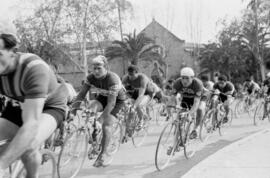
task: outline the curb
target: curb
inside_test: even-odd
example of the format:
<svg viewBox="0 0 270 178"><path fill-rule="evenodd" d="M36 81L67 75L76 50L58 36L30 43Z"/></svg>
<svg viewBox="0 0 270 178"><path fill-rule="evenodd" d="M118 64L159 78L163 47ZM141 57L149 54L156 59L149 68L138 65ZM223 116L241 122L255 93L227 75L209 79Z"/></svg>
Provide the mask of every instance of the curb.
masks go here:
<svg viewBox="0 0 270 178"><path fill-rule="evenodd" d="M217 154L224 154L224 152L227 152L234 149L236 147L237 147L242 144L262 134L266 133L270 131L270 127L269 129L265 129L261 131L259 131L255 133L241 139L237 141L232 143L216 152L213 154L209 156L205 159L199 163L191 169L185 174L180 178L191 177L193 171L202 164L203 164L209 160L210 159Z"/></svg>

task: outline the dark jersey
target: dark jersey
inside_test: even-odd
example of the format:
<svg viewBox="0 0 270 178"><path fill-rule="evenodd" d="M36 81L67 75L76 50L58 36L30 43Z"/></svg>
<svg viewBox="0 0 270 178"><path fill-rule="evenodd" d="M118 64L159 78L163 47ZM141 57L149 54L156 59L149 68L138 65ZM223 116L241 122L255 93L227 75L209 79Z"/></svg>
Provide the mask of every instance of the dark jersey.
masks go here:
<svg viewBox="0 0 270 178"><path fill-rule="evenodd" d="M225 93L230 91L234 91L234 86L231 82L227 81L225 86L223 87L224 88L220 87L220 84L219 86L217 82L213 87L214 89L218 89L221 93Z"/></svg>
<svg viewBox="0 0 270 178"><path fill-rule="evenodd" d="M156 88L151 80L151 79L148 78L145 74L139 73L137 78L135 80L131 80L128 75L123 77L123 83L126 88L129 88L137 90L144 87L145 86L146 86L146 90L145 93L150 94L150 95L156 92L158 92Z"/></svg>
<svg viewBox="0 0 270 178"><path fill-rule="evenodd" d="M203 85L201 81L199 79L195 78L194 78L192 82L188 87L184 87L181 81L181 79L177 79L173 85L173 89L174 89L176 93L180 93L181 94L183 99L194 99L196 97L201 97L202 95L203 89Z"/></svg>
<svg viewBox="0 0 270 178"><path fill-rule="evenodd" d="M67 92L66 88L57 83L57 80L55 75L48 65L40 58L34 54L26 53L18 53L18 56L15 70L8 73L8 74L0 76L0 94L1 94L19 102L24 102L25 99L46 98L45 102L44 107L57 108L65 110L66 108L65 104L67 99Z"/></svg>
<svg viewBox="0 0 270 178"><path fill-rule="evenodd" d="M95 74L90 74L87 76L86 85L88 85L90 88L90 93L92 89L94 90L95 88L101 91L105 91L103 92L101 92L100 95L107 96L111 94L116 95L118 100L125 100L125 92L120 78L117 74L110 71L109 70L107 74L105 77L101 78L97 78L93 75Z"/></svg>

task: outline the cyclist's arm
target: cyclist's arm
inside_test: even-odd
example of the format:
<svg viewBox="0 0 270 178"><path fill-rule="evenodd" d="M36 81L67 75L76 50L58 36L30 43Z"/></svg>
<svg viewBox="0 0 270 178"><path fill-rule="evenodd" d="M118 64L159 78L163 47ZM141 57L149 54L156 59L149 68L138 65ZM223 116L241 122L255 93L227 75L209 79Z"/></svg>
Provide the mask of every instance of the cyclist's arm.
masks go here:
<svg viewBox="0 0 270 178"><path fill-rule="evenodd" d="M74 99L74 103L72 107L75 108L79 107L80 105L80 103L76 101L80 101L85 100L83 99L87 96L86 95L90 88L90 85L89 85L85 83L78 94L75 100Z"/></svg>
<svg viewBox="0 0 270 178"><path fill-rule="evenodd" d="M42 112L45 100L45 98L37 98L35 99L26 99L24 103L21 106L22 110L22 114L23 124L21 128L18 131L16 135L5 151L0 157L0 165L2 168L6 168L26 151L30 149L36 149L43 142L44 142L55 129L56 125L54 118L51 118L41 122L42 116Z"/></svg>
<svg viewBox="0 0 270 178"><path fill-rule="evenodd" d="M193 106L191 108L189 112L191 114L195 113L197 110L199 106L200 102L200 97L195 97L194 100Z"/></svg>
<svg viewBox="0 0 270 178"><path fill-rule="evenodd" d="M141 87L139 88L139 92L138 97L135 102L134 105L135 109L141 101L146 91L147 86L147 82L146 79L142 78L144 79L141 81Z"/></svg>

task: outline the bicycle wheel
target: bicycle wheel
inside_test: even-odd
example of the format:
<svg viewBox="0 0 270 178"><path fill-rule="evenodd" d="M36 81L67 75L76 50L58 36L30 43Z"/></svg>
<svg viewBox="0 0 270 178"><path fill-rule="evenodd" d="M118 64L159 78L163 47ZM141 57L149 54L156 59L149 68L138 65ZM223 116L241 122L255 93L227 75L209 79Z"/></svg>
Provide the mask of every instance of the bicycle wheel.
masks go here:
<svg viewBox="0 0 270 178"><path fill-rule="evenodd" d="M141 123L140 120L138 116L137 115L136 113L134 120L135 128L134 127L134 132L132 136L132 141L134 146L136 147L140 147L143 143L148 133L149 123L150 122L146 119L142 119Z"/></svg>
<svg viewBox="0 0 270 178"><path fill-rule="evenodd" d="M220 136L224 135L223 134L222 130L224 129L222 129L224 126L224 119L226 115L225 111L222 111L218 109L217 112L217 126L219 133Z"/></svg>
<svg viewBox="0 0 270 178"><path fill-rule="evenodd" d="M201 121L199 133L199 137L202 142L206 142L212 133L213 131L212 124L212 120L214 116L213 113L214 111L212 110L208 110L210 111L207 111L202 121Z"/></svg>
<svg viewBox="0 0 270 178"><path fill-rule="evenodd" d="M79 172L87 156L88 140L88 135L86 131L81 129L72 133L66 138L61 150L58 158L57 171L59 177L62 178L74 178Z"/></svg>
<svg viewBox="0 0 270 178"><path fill-rule="evenodd" d="M238 119L240 116L244 111L244 105L243 101L239 100L236 104L235 109L235 114Z"/></svg>
<svg viewBox="0 0 270 178"><path fill-rule="evenodd" d="M167 167L170 161L174 154L177 142L176 137L178 129L177 128L176 124L173 122L169 123L167 123L165 127L163 129L161 133L157 144L155 156L155 165L157 169L158 170L160 171Z"/></svg>
<svg viewBox="0 0 270 178"><path fill-rule="evenodd" d="M256 108L254 113L253 122L254 125L258 125L262 120L263 122L264 117L263 119L264 109L264 102L261 102Z"/></svg>
<svg viewBox="0 0 270 178"><path fill-rule="evenodd" d="M122 128L119 122L115 122L113 125L112 131L112 135L111 140L108 146L107 150L107 154L111 156L112 155L116 153L119 149L122 137Z"/></svg>
<svg viewBox="0 0 270 178"><path fill-rule="evenodd" d="M187 160L194 156L196 151L196 147L198 146L196 143L198 139L190 139L190 135L192 130L193 127L194 129L194 121L189 121L186 119L184 119L181 127L180 136L181 142L183 143L184 149L184 154Z"/></svg>

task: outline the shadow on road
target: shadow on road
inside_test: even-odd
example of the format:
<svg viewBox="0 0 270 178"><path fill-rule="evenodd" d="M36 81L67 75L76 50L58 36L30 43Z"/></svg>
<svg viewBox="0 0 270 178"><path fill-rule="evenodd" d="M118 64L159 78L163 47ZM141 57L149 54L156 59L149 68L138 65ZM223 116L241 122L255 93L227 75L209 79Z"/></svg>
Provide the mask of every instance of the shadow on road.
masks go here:
<svg viewBox="0 0 270 178"><path fill-rule="evenodd" d="M207 145L201 150L197 152L193 158L189 160L183 159L178 159L172 160L172 165L166 168L165 170L161 171L157 171L150 173L144 175L143 178L165 178L163 177L170 178L178 178L182 176L190 170L190 169L203 160L207 157L213 154L224 147L240 139L242 138L240 138L232 141L224 140L220 140L214 143Z"/></svg>

